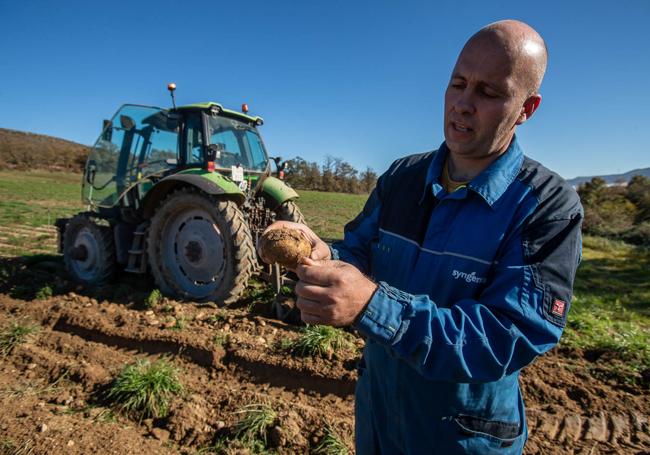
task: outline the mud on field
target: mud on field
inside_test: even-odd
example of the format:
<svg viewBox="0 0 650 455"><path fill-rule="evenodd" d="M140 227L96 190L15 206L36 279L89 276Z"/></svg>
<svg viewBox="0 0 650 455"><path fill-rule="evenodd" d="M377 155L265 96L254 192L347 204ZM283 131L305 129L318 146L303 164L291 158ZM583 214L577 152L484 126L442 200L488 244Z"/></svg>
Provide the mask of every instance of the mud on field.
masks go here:
<svg viewBox="0 0 650 455"><path fill-rule="evenodd" d="M141 305L149 289L148 284L133 282L90 291L68 284L56 260L37 264L5 263L0 283L0 328L14 322L37 325L40 329L16 347L0 362L0 453L138 453L251 453L233 438L243 405L261 403L269 404L278 414L267 434L268 449L280 453L311 453L323 440L328 425L352 448L354 420L353 416L356 364L363 341L356 337L347 349L337 351L331 359L296 356L286 349L287 343L299 337L299 328L269 318L268 294L254 287L240 304L226 308L165 300L151 310ZM569 453L648 453L650 449L650 392L647 385L632 387L620 378L603 375L602 362L616 362L611 356L557 349L539 359L523 372L521 381L528 409L529 435L526 453L564 454ZM107 386L125 365L140 359L154 359L167 355L179 369L184 393L173 401L167 418L137 420L124 415L102 401ZM35 283L47 283L54 296L41 292Z"/></svg>

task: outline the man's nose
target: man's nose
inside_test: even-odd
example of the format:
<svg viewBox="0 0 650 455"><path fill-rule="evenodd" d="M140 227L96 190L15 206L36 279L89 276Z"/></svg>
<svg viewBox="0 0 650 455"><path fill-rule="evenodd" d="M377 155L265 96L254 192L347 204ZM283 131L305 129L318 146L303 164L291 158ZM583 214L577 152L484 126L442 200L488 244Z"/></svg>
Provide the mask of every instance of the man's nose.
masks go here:
<svg viewBox="0 0 650 455"><path fill-rule="evenodd" d="M475 111L475 106L472 92L468 88L458 93L458 97L455 97L454 104L454 109L457 113L462 114L473 114Z"/></svg>

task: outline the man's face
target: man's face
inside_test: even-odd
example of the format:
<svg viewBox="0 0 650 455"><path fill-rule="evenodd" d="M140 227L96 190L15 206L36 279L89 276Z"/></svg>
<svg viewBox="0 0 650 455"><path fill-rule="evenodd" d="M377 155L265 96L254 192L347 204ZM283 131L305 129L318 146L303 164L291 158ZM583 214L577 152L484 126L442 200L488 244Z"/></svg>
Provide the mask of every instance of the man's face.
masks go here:
<svg viewBox="0 0 650 455"><path fill-rule="evenodd" d="M511 141L515 125L520 117L524 100L526 95L515 77L512 61L500 47L486 40L477 40L468 44L461 53L452 74L445 96L444 130L446 143L451 153L467 158L483 158L493 154L499 154L505 150Z"/></svg>

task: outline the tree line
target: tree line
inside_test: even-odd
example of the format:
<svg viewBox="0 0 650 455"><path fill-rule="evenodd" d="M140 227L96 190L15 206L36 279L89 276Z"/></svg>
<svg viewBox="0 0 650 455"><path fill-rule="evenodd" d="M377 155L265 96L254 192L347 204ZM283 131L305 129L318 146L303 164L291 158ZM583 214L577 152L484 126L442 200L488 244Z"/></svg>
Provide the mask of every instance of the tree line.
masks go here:
<svg viewBox="0 0 650 455"><path fill-rule="evenodd" d="M326 156L323 163L309 162L300 157L296 157L287 161L287 168L285 172L285 180L293 187L299 189L332 192L340 192L360 194L369 193L374 189L378 177L374 170L367 166L364 171L360 172L349 163L338 157Z"/></svg>
<svg viewBox="0 0 650 455"><path fill-rule="evenodd" d="M626 241L634 244L650 246L650 178L638 175L633 177L626 186L608 186L604 179L597 177L579 187L578 192L585 211L585 216L583 224L583 232L587 234L602 236Z"/></svg>

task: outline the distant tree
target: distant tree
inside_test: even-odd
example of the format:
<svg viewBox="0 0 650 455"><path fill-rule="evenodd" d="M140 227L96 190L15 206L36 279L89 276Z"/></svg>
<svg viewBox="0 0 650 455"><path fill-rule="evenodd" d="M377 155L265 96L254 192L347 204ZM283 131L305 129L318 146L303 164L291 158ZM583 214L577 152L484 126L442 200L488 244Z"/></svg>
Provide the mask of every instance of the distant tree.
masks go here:
<svg viewBox="0 0 650 455"><path fill-rule="evenodd" d="M329 155L325 157L325 161L322 166L322 174L321 178L322 186L320 190L330 192L339 191L336 181L334 177L334 172L336 164L336 158Z"/></svg>
<svg viewBox="0 0 650 455"><path fill-rule="evenodd" d="M638 215L639 209L628 197L629 188L618 186L607 186L605 180L597 177L579 187L578 192L585 211L585 217L583 223L583 229L585 233L623 239L634 228Z"/></svg>
<svg viewBox="0 0 650 455"><path fill-rule="evenodd" d="M297 189L316 190L334 192L359 193L370 193L376 184L377 174L368 166L365 171L360 174L351 164L341 158L327 155L321 165L315 162L308 162L299 156L287 161L287 169L285 178L290 185Z"/></svg>
<svg viewBox="0 0 650 455"><path fill-rule="evenodd" d="M361 173L360 180L360 185L361 191L365 193L369 193L375 188L378 176L370 167L366 167L366 170Z"/></svg>
<svg viewBox="0 0 650 455"><path fill-rule="evenodd" d="M650 178L636 174L630 181L627 186L627 196L630 201L635 204L638 212L636 221L639 223L646 221L650 221Z"/></svg>

